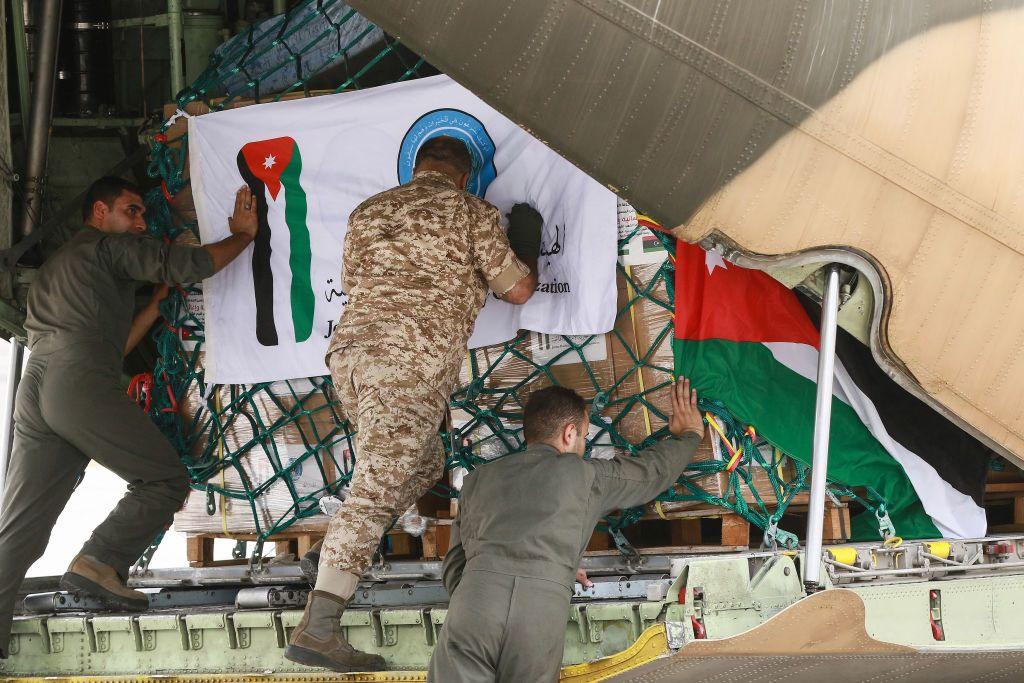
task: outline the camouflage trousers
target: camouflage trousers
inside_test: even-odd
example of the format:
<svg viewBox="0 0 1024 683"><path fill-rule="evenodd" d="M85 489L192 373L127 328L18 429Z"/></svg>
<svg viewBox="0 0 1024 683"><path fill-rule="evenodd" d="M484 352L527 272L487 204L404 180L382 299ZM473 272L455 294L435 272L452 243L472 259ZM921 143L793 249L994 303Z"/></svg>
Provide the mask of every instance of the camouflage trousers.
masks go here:
<svg viewBox="0 0 1024 683"><path fill-rule="evenodd" d="M355 437L356 465L348 497L331 520L321 551L321 565L360 575L369 567L380 540L394 518L403 513L434 485L443 471L444 461L442 443L438 432L448 404L447 396L428 386L408 369L410 364L392 352L349 348L330 355L329 366L337 395L347 417L357 431Z"/></svg>

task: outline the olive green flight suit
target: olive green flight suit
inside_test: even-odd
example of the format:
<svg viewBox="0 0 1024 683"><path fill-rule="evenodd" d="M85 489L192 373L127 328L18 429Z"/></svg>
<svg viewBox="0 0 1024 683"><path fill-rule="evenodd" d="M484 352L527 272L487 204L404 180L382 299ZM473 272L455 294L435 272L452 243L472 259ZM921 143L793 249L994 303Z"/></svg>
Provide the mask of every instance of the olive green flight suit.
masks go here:
<svg viewBox="0 0 1024 683"><path fill-rule="evenodd" d="M451 547L444 561L444 582L450 596L449 610L431 660L428 680L440 683L554 681L558 679L576 570L597 520L614 510L644 504L671 486L694 456L700 437L688 432L679 438L672 437L640 452L639 456L587 461L572 453L559 453L551 446L539 445L478 468L467 476L460 497L460 511L452 530Z"/></svg>
<svg viewBox="0 0 1024 683"><path fill-rule="evenodd" d="M125 579L131 566L182 505L188 491L188 477L177 453L148 417L126 394L121 385L122 356L133 318L136 290L142 282L189 283L209 277L215 272L211 255L203 248L169 244L136 234L109 235L85 226L42 266L29 292L26 325L30 355L16 398L14 443L0 510L0 651L7 651L15 595L29 567L44 553L53 526L91 458L127 481L130 489L80 551L110 565Z"/></svg>

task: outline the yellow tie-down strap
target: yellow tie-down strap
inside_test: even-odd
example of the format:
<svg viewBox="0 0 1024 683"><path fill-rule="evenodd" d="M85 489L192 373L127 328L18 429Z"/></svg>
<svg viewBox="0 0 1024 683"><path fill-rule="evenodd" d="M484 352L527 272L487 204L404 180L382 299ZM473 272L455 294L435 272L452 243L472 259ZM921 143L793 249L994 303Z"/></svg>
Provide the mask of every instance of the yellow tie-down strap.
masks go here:
<svg viewBox="0 0 1024 683"><path fill-rule="evenodd" d="M152 683L156 681L163 683L383 683L425 683L427 672L411 672L389 671L385 672L345 674L323 672L319 673L241 674L204 674L112 676L61 676L0 678L0 683ZM588 683L600 681L642 665L668 653L668 648L664 624L658 623L646 629L632 646L621 652L592 662L568 666L561 670L559 680L575 683Z"/></svg>

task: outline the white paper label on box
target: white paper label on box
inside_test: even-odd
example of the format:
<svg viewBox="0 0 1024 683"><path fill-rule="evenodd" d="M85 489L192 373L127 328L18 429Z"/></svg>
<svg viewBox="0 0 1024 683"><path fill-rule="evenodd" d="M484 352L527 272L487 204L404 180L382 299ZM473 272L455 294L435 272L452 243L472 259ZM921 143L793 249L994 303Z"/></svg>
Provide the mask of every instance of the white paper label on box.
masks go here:
<svg viewBox="0 0 1024 683"><path fill-rule="evenodd" d="M192 285L186 290L185 303L188 315L182 314L176 325L179 329L179 336L182 340L182 347L188 352L193 352L197 344L192 338L195 332L200 332L205 326L205 313L201 285Z"/></svg>
<svg viewBox="0 0 1024 683"><path fill-rule="evenodd" d="M306 446L299 444L289 444L285 446L286 450L282 465L286 467L300 461L290 472L290 477L295 487L296 494L303 496L312 495L323 491L325 484L322 473L313 456L306 457L308 452ZM329 457L326 452L320 457Z"/></svg>
<svg viewBox="0 0 1024 683"><path fill-rule="evenodd" d="M195 317L199 324L205 326L205 313L202 292L198 285L193 285L189 290L186 297L186 302L187 308L190 314Z"/></svg>
<svg viewBox="0 0 1024 683"><path fill-rule="evenodd" d="M620 263L625 266L661 263L666 257L667 253L663 245L649 228L640 224L636 210L624 200L618 198L618 233L619 249L618 258Z"/></svg>
<svg viewBox="0 0 1024 683"><path fill-rule="evenodd" d="M582 363L584 359L588 362L603 361L607 359L607 343L604 335L588 335L572 336L552 335L533 332L532 336L531 353L534 361L540 364L565 365ZM571 341L578 346L582 345L579 350L573 349L567 340Z"/></svg>
<svg viewBox="0 0 1024 683"><path fill-rule="evenodd" d="M604 432L601 426L591 423L589 424L587 437L591 447L590 458L595 459L610 460L616 456L616 452L615 448L612 444L610 432L608 430L611 424L611 419L606 417L599 418L605 423Z"/></svg>
<svg viewBox="0 0 1024 683"><path fill-rule="evenodd" d="M500 438L496 434L494 425L489 421L481 422L468 434L463 431L470 422L466 420L457 420L453 422L453 427L463 435L463 446L469 446L473 454L488 461L507 455L510 451L509 446ZM505 419L500 419L500 429L507 434L507 443L513 445L518 443L516 435L521 439L521 433L522 425Z"/></svg>

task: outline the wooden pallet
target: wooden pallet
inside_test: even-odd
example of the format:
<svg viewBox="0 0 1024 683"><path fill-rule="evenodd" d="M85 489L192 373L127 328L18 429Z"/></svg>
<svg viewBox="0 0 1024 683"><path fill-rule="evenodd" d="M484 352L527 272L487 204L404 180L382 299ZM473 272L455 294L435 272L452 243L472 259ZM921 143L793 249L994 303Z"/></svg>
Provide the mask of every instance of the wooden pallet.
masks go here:
<svg viewBox="0 0 1024 683"><path fill-rule="evenodd" d="M414 536L397 528L388 533L392 550L386 556L397 559L414 559L433 560L442 559L446 554L449 548L451 531L451 520L442 518L429 521L426 530L419 536Z"/></svg>
<svg viewBox="0 0 1024 683"><path fill-rule="evenodd" d="M1003 533L1024 532L1024 482L1016 482L991 482L986 485L985 492L985 506L990 522L989 531ZM993 519L1007 522L1005 523L992 523ZM1011 511L1003 510L1009 506L1013 506Z"/></svg>
<svg viewBox="0 0 1024 683"><path fill-rule="evenodd" d="M638 549L649 547L667 547L684 549L698 547L710 551L726 552L749 549L751 542L752 532L750 523L740 516L716 506L702 506L689 509L665 512L661 515L649 513L638 523L624 530L627 539ZM823 540L827 543L846 542L850 537L850 509L844 504L837 506L829 502L826 507L823 529ZM798 532L799 537L805 527L806 505L790 505L781 527ZM608 534L594 533L587 551L600 551L614 546Z"/></svg>
<svg viewBox="0 0 1024 683"><path fill-rule="evenodd" d="M421 537L417 537L395 528L388 533L390 549L386 556L395 559L441 559L447 552L450 538L451 520L432 520ZM242 533L229 535L210 533L187 535L186 552L190 567L209 567L245 564L249 560L241 559L214 559L214 544L217 539L253 542L257 541L258 535ZM303 532L285 532L270 537L266 542L274 544L273 555L278 556L286 554L299 559L324 537L324 530Z"/></svg>
<svg viewBox="0 0 1024 683"><path fill-rule="evenodd" d="M241 533L228 535L220 533L189 534L186 539L186 553L190 567L210 567L243 564L249 560L243 559L214 560L214 542L219 539L224 540L254 542L259 538L255 533ZM288 553L300 559L309 549L323 538L324 531L297 531L295 532L284 532L273 536L267 541L274 544L274 555Z"/></svg>
<svg viewBox="0 0 1024 683"><path fill-rule="evenodd" d="M695 508L664 512L663 516L651 513L624 530L626 537L637 549L658 548L677 552L730 552L749 549L753 533L749 521L720 507L703 506ZM387 554L388 558L434 560L443 558L449 549L452 521L448 510L438 509L419 538L397 528L389 532L390 550ZM256 534L196 534L187 537L187 556L191 567L210 567L243 563L247 560L215 560L213 551L216 538L255 542ZM323 537L323 531L283 532L267 540L275 544L274 555L286 553L298 559ZM830 502L826 505L823 539L826 543L848 542L850 535L850 513L845 503L837 506ZM791 505L781 526L803 535L807 505ZM595 531L586 549L587 554L599 554L615 550L609 533ZM1021 512L1020 522L1024 525L1024 484L1014 500Z"/></svg>

